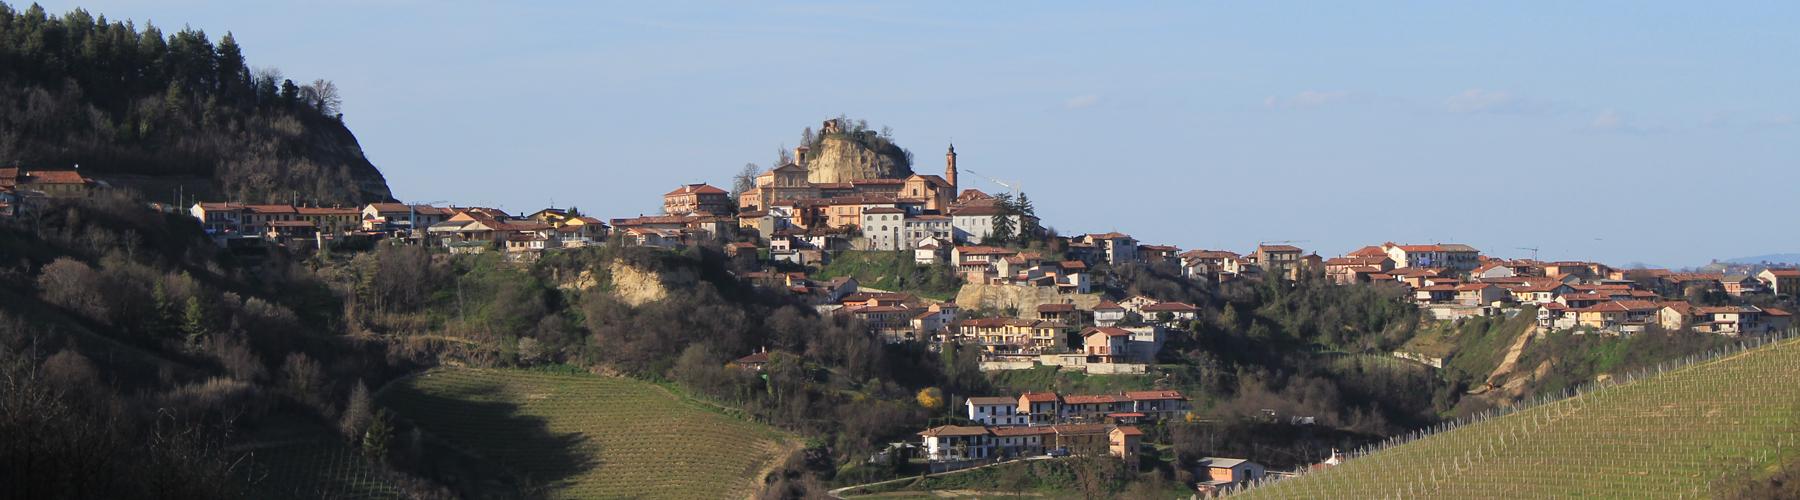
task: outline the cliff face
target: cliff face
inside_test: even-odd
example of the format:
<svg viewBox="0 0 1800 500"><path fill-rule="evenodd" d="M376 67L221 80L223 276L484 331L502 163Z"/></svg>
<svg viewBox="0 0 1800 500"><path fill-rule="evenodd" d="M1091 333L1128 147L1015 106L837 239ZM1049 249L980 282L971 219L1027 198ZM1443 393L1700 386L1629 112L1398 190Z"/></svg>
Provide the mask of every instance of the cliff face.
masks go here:
<svg viewBox="0 0 1800 500"><path fill-rule="evenodd" d="M1059 294L1054 288L1017 285L967 284L960 289L955 302L966 310L985 308L999 310L1011 307L1022 313L1030 312L1034 313L1039 305L1069 302L1075 304L1077 309L1090 311L1100 303L1099 294Z"/></svg>
<svg viewBox="0 0 1800 500"><path fill-rule="evenodd" d="M821 139L807 155L808 181L815 183L837 183L848 182L854 179L871 179L875 178L898 179L913 175L904 151L890 145L882 150L877 150L844 135L832 135Z"/></svg>

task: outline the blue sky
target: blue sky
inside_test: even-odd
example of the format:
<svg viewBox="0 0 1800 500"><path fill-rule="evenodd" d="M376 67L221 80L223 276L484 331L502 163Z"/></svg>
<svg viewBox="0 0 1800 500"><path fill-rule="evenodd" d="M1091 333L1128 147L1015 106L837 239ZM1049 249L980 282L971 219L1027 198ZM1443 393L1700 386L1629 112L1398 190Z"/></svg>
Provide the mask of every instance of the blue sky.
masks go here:
<svg viewBox="0 0 1800 500"><path fill-rule="evenodd" d="M939 172L944 145L954 139L963 167L1024 185L1048 224L1066 233L1120 230L1149 242L1246 251L1259 241L1290 240L1329 256L1379 242L1465 242L1496 255L1579 258L1686 266L1717 258L1800 251L1795 209L1800 175L1800 3L1542 2L1468 3L1282 2L1085 4L1037 2L727 3L233 2L177 1L44 2L53 13L79 6L110 17L236 33L253 66L276 66L297 81L332 78L344 92L346 120L399 198L494 205L519 213L555 203L611 218L656 212L660 194L685 181L722 185L747 161L767 167L779 147L796 143L802 128L841 113L893 128L898 142L915 153L917 171ZM963 187L1001 189L967 174Z"/></svg>

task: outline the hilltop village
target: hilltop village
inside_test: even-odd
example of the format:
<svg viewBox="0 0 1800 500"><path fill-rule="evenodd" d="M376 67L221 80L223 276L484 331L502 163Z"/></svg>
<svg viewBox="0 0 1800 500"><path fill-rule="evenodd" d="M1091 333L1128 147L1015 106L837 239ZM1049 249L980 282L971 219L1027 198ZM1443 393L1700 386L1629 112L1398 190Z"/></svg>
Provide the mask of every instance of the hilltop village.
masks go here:
<svg viewBox="0 0 1800 500"><path fill-rule="evenodd" d="M679 185L661 195L663 214L609 218L554 207L520 215L489 207L382 202L350 207L244 203L227 199L152 205L153 210L190 216L221 246L234 252L351 250L389 244L419 246L451 254L500 254L510 261L528 261L566 249L610 245L670 249L714 247L734 262L738 279L803 300L822 314L845 317L888 344L921 344L936 352L977 348L984 373L1048 368L1100 377L1145 374L1163 360L1165 344L1197 335L1207 315L1199 304L1133 293L1113 269L1136 264L1197 284L1284 283L1307 280L1398 289L1429 318L1442 321L1532 315L1537 331L1629 336L1652 329L1732 336L1765 334L1790 330L1792 315L1771 299L1800 294L1800 269L1752 265L1715 272L1617 268L1598 262L1501 258L1464 244L1382 242L1328 258L1286 242L1264 242L1244 251L1186 248L1140 241L1121 231L1061 235L1048 230L1023 192L990 193L964 185L954 146L946 148L942 173L814 181L809 162L816 154L804 145L793 151L790 161L759 173L733 191L704 183ZM935 472L1018 458L1083 454L1115 456L1134 467L1149 425L1195 418L1193 398L1175 389L963 395L953 416L884 452L923 462ZM0 169L0 216L23 218L56 198L80 198L108 187L76 170ZM1224 491L1277 473L1243 457L1207 457L1192 486L1204 492ZM761 371L775 352L744 353L732 366L749 372ZM1441 356L1396 350L1397 358L1442 368ZM826 122L825 133L840 136L867 133ZM855 267L885 258L873 276ZM1335 465L1335 456L1313 466Z"/></svg>

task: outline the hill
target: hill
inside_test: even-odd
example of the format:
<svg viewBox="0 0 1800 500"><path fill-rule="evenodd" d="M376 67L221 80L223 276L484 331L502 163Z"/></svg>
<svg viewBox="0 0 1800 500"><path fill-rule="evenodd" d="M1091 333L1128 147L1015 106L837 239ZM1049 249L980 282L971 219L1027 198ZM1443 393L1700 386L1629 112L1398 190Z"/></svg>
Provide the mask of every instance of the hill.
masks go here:
<svg viewBox="0 0 1800 500"><path fill-rule="evenodd" d="M1752 265L1763 264L1784 264L1789 265L1800 264L1800 253L1781 253L1779 254L1770 254L1729 259L1722 261L1727 263Z"/></svg>
<svg viewBox="0 0 1800 500"><path fill-rule="evenodd" d="M1248 498L1506 497L1511 498L1586 497L1634 498L1706 495L1774 463L1792 450L1800 436L1800 389L1790 382L1800 374L1800 342L1790 340L1679 368L1638 381L1611 386L1456 428L1360 457L1324 471L1251 489L1240 496Z"/></svg>
<svg viewBox="0 0 1800 500"><path fill-rule="evenodd" d="M438 369L398 381L380 392L376 401L451 445L496 462L513 474L545 488L546 496L590 498L741 498L751 495L765 474L799 444L775 430L724 415L702 403L682 399L651 383L622 378L521 370Z"/></svg>
<svg viewBox="0 0 1800 500"><path fill-rule="evenodd" d="M803 144L809 148L803 161L808 170L808 181L815 183L842 183L857 179L902 179L912 175L912 154L892 142L892 136L884 130L879 132L868 129L866 121L858 120L853 122L844 116L823 122L821 131L815 136L809 128L803 136Z"/></svg>
<svg viewBox="0 0 1800 500"><path fill-rule="evenodd" d="M272 68L252 71L233 35L228 33L214 43L205 31L189 28L167 35L153 25L109 20L80 9L54 17L35 4L21 11L0 2L0 69L0 139L0 165L16 165L31 169L66 169L78 166L85 173L120 186L139 188L155 199L169 199L175 182L187 187L186 193L204 198L258 202L280 200L326 204L383 201L392 197L382 175L364 156L355 138L343 124L337 87L325 79L299 85Z"/></svg>

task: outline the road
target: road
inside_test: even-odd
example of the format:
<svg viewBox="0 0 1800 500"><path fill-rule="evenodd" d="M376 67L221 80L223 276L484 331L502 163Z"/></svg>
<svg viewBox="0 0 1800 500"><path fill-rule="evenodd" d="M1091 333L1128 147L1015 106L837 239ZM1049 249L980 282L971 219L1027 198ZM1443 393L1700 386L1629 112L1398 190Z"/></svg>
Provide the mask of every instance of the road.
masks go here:
<svg viewBox="0 0 1800 500"><path fill-rule="evenodd" d="M922 476L914 476L842 487L830 490L827 494L832 498L841 500L846 498L842 492L854 489L904 481L916 480L922 477L934 477L957 474L1008 464L1027 461L1055 459L1059 457L1052 457L1045 455L1031 457L956 470Z"/></svg>

